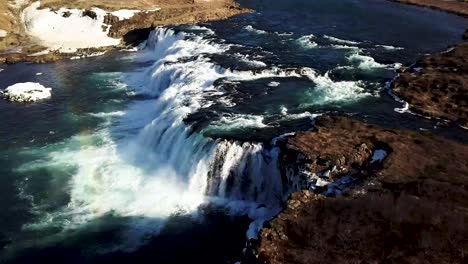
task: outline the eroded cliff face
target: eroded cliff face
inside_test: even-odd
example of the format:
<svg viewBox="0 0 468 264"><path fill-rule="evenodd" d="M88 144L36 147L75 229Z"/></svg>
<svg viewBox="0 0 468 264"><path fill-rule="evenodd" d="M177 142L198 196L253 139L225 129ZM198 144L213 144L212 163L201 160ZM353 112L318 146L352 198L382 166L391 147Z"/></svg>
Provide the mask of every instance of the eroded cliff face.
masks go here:
<svg viewBox="0 0 468 264"><path fill-rule="evenodd" d="M465 252L468 247L468 227L464 224L468 218L468 164L467 160L468 146L426 133L385 129L343 117L320 117L317 122L317 130L299 134L287 140L286 150L303 157L311 175L340 165L344 171L330 175L327 180L331 187L342 178L351 175L363 179L361 183L341 189L337 192L318 192L314 189L293 194L287 204L286 209L266 226L260 234L260 241L254 252L255 262L268 263L464 263L468 260Z"/></svg>

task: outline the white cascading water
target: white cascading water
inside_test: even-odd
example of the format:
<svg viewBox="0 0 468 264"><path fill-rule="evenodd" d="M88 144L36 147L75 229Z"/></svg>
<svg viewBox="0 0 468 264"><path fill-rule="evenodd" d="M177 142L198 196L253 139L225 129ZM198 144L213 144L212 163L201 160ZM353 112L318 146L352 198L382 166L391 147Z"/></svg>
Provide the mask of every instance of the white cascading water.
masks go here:
<svg viewBox="0 0 468 264"><path fill-rule="evenodd" d="M208 139L197 133L191 133L190 128L183 122L186 116L210 104L203 96L207 94L223 94L213 84L222 77L231 80L246 80L273 76L277 77L294 75L277 69L260 73L231 71L215 65L203 55L224 52L230 46L211 43L198 36L175 32L169 29L156 29L149 38L146 49L137 54L135 59L148 62L150 57L155 63L141 72L132 73L124 78L131 88L147 99L134 101L125 112L118 112L118 122L106 125L96 133L85 133L73 137L61 151L51 151L47 167L72 167L76 169L70 183L70 202L63 211L47 214L41 222L28 226L34 228L53 223L73 229L109 214L129 218L125 244L117 247L122 250L132 250L140 246L144 237L157 234L169 217L175 214L195 215L200 205L210 203L225 209L227 213L248 215L254 220L248 233L248 237L254 237L263 222L278 212L285 194L281 176L277 164L278 149L266 150L261 144Z"/></svg>
<svg viewBox="0 0 468 264"><path fill-rule="evenodd" d="M215 81L222 79L230 82L264 78L297 77L308 79L316 83L316 88L324 93L329 100L348 100L365 94L358 82L333 82L327 75L323 76L308 68L283 70L275 67L257 72L228 70L215 65L206 55L224 52L229 49L229 45L214 43L194 34L176 33L170 29L159 28L151 33L145 49L135 54L135 60L153 64L139 72L129 74L123 79L136 93L143 96L145 100L135 100L126 110L115 113L100 113L96 115L118 116L118 122L105 124L98 132L79 134L57 148L53 147L49 154L51 158L43 164L34 163L30 166L45 166L49 168L75 168L70 183L70 202L63 211L46 214L42 222L28 226L32 228L53 224L72 229L109 214L130 219L128 225L129 233L125 235L126 244L119 248L133 250L141 244L141 238L158 233L168 218L175 214L196 215L200 205L208 203L227 209L227 213L249 215L253 220L247 235L249 239L255 237L263 222L276 214L281 209L282 203L289 193L301 187L290 184L292 175L281 175L278 166L278 148L265 149L262 144L210 139L192 131L184 122L184 118L200 109L211 105L209 95L223 96L217 102L232 106L229 96L215 86ZM232 129L243 124L245 118L233 115L229 120L214 122L217 129ZM249 116L249 125L265 127L261 118L253 122ZM284 118L296 118L285 111Z"/></svg>

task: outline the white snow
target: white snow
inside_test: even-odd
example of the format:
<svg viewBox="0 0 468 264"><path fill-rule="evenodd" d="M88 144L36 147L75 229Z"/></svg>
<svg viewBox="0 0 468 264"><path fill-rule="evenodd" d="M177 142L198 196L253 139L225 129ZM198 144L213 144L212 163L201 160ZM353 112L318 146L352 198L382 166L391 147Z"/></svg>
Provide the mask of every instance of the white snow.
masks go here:
<svg viewBox="0 0 468 264"><path fill-rule="evenodd" d="M18 83L8 87L3 91L0 95L6 99L11 101L22 102L32 102L44 99L51 98L51 88L47 88L42 85L38 83L27 82L25 83Z"/></svg>
<svg viewBox="0 0 468 264"><path fill-rule="evenodd" d="M4 30L0 29L0 37L2 37L2 38L7 36L8 32Z"/></svg>
<svg viewBox="0 0 468 264"><path fill-rule="evenodd" d="M386 155L387 157L387 152L384 150L377 150L375 151L374 151L371 163L378 162L376 161L381 162L385 159Z"/></svg>
<svg viewBox="0 0 468 264"><path fill-rule="evenodd" d="M53 12L49 9L37 9L41 6L39 1L32 4L25 9L22 14L22 19L28 34L36 38L45 46L52 50L58 50L62 52L75 52L81 48L101 47L118 45L121 40L108 37L107 34L109 29L103 30L104 23L104 18L107 12L101 9L93 8L92 11L96 13L97 18L93 19L87 16L82 16L82 10L61 8L57 12ZM66 18L61 15L67 11L72 14Z"/></svg>
<svg viewBox="0 0 468 264"><path fill-rule="evenodd" d="M124 20L129 19L135 15L137 13L142 12L139 10L135 10L123 9L121 10L115 11L111 13L113 15L119 18L120 21Z"/></svg>

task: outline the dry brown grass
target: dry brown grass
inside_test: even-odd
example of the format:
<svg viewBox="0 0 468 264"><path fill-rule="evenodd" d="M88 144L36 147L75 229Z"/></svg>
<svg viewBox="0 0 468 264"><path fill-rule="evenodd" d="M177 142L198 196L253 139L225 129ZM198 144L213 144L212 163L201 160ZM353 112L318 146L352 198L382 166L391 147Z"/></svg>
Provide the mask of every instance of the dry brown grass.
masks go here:
<svg viewBox="0 0 468 264"><path fill-rule="evenodd" d="M73 0L69 1L59 0L44 0L40 3L42 7L48 7L53 9L57 9L61 7L84 9L87 9L93 7L98 7L107 10L130 9L136 9L145 10L152 9L156 7L181 7L191 5L195 3L203 3L203 1L185 0L137 0L133 1L123 0ZM213 4L217 4L232 1L226 0L212 0L208 3Z"/></svg>
<svg viewBox="0 0 468 264"><path fill-rule="evenodd" d="M363 122L341 117L321 117L316 120L318 131L299 133L287 143L292 144L306 157L313 158L320 156L332 165L337 154L348 158L355 152L352 147L366 145L372 149L376 148L375 144L379 143L389 154L380 168L375 171L369 183L344 194L353 197L330 199L304 192L293 194L285 211L277 217L262 231L260 245L258 249L260 262L273 264L298 263L430 263L438 264L447 263L468 263L468 189L468 180L467 145L426 133L380 128Z"/></svg>
<svg viewBox="0 0 468 264"><path fill-rule="evenodd" d="M468 16L468 1L464 0L392 0L394 1L402 3L409 4L426 7L437 9L465 16Z"/></svg>
<svg viewBox="0 0 468 264"><path fill-rule="evenodd" d="M20 36L21 28L20 23L18 19L18 12L20 12L9 4L15 1L0 0L0 29L7 31L8 35L4 38L0 38L0 51L3 50L13 48L19 45L20 41Z"/></svg>
<svg viewBox="0 0 468 264"><path fill-rule="evenodd" d="M287 239L274 242L277 250L274 256L269 255L266 259L260 248L260 262L276 264L293 263L415 263L435 263L439 264L468 263L468 239L467 213L447 205L405 194L398 196L386 192L355 198L317 199L311 200L295 211L296 218L287 216L281 220L284 234ZM267 235L264 231L263 246L268 248L269 241L267 236L275 236L274 232Z"/></svg>

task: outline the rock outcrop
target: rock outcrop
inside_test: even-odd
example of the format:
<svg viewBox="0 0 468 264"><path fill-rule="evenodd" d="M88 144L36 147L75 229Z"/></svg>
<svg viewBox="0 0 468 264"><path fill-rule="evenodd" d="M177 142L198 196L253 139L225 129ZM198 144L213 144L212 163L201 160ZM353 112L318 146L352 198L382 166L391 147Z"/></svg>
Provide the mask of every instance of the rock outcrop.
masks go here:
<svg viewBox="0 0 468 264"><path fill-rule="evenodd" d="M468 164L467 160L468 146L429 134L410 131L384 129L358 121L342 117L321 117L317 122L317 130L296 135L288 140L286 148L293 152L299 152L312 162L311 170L321 169L322 164L341 164L350 171L358 171L369 164L369 159L375 160L376 155L369 154L383 147L388 154L366 179L365 183L343 191L341 196L333 198L307 191L299 192L292 195L284 211L268 224L260 234L260 241L255 251L256 263L466 263L468 256L465 252L468 248L468 227L465 223L468 219Z"/></svg>
<svg viewBox="0 0 468 264"><path fill-rule="evenodd" d="M401 73L392 85L392 89L394 93L409 103L411 111L433 118L443 119L458 123L463 126L468 126L468 42L464 42L456 46L445 52L426 56L416 63L410 68Z"/></svg>

